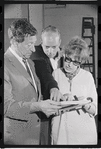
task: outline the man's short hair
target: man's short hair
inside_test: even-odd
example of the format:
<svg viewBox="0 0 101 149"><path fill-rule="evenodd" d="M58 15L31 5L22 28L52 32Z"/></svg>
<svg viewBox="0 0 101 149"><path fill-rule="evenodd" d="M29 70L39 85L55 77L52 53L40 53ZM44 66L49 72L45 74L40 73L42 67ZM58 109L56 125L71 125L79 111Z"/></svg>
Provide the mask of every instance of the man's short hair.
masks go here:
<svg viewBox="0 0 101 149"><path fill-rule="evenodd" d="M50 26L48 26L42 30L42 36L45 32L49 32L56 33L59 35L60 38L60 33L59 29L58 29L54 26L48 25Z"/></svg>
<svg viewBox="0 0 101 149"><path fill-rule="evenodd" d="M19 43L23 42L25 37L25 36L30 35L31 36L35 36L37 33L37 31L29 21L26 20L28 19L18 19L14 21L11 23L9 30L8 28L8 35L10 39L13 39Z"/></svg>

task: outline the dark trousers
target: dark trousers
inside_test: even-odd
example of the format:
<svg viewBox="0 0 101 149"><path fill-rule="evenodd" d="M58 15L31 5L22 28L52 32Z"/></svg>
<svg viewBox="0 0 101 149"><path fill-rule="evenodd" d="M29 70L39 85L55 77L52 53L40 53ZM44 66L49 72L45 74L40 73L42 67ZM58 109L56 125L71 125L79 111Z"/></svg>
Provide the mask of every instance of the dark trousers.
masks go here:
<svg viewBox="0 0 101 149"><path fill-rule="evenodd" d="M51 123L52 117L49 118L41 119L40 134L40 145L51 145Z"/></svg>

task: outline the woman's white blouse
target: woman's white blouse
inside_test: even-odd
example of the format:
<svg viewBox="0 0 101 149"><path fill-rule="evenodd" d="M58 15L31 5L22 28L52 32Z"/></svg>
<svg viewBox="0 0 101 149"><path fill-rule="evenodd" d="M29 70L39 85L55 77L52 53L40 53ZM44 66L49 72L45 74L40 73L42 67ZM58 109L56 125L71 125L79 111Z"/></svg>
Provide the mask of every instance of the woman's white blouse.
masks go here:
<svg viewBox="0 0 101 149"><path fill-rule="evenodd" d="M91 73L85 70L80 68L80 69L79 73L72 79L71 91L70 88L70 84L69 80L61 70L60 68L58 69L56 69L53 73L53 75L55 79L58 83L59 88L61 93L64 94L68 93L72 93L73 97L75 94L77 97L82 96L86 97L84 98L91 97L93 100L93 102L96 106L96 115L97 113L97 93L96 88L93 77Z"/></svg>

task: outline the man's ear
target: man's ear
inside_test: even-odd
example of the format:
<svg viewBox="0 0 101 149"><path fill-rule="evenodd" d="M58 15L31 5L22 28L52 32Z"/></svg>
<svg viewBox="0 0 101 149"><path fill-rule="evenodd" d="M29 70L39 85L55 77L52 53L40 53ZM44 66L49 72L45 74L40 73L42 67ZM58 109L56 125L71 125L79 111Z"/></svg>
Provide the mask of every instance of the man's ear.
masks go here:
<svg viewBox="0 0 101 149"><path fill-rule="evenodd" d="M14 36L10 41L10 43L14 45L14 46L18 44L17 43L14 39Z"/></svg>
<svg viewBox="0 0 101 149"><path fill-rule="evenodd" d="M14 39L12 40L13 44L16 48L19 47L20 44L16 41Z"/></svg>

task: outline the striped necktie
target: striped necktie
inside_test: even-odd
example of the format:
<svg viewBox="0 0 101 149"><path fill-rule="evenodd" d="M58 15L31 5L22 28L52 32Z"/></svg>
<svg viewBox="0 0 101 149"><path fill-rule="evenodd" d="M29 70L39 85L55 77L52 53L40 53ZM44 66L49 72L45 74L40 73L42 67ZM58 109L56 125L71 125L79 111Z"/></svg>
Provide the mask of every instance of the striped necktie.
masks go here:
<svg viewBox="0 0 101 149"><path fill-rule="evenodd" d="M28 60L23 58L22 60L24 63L27 71L31 78L32 78L36 92L37 92L37 87L35 81L34 76L31 75L31 72L28 65L26 60Z"/></svg>
<svg viewBox="0 0 101 149"><path fill-rule="evenodd" d="M27 71L31 78L32 78L31 73L26 60L28 60L23 58L22 60L24 63Z"/></svg>

